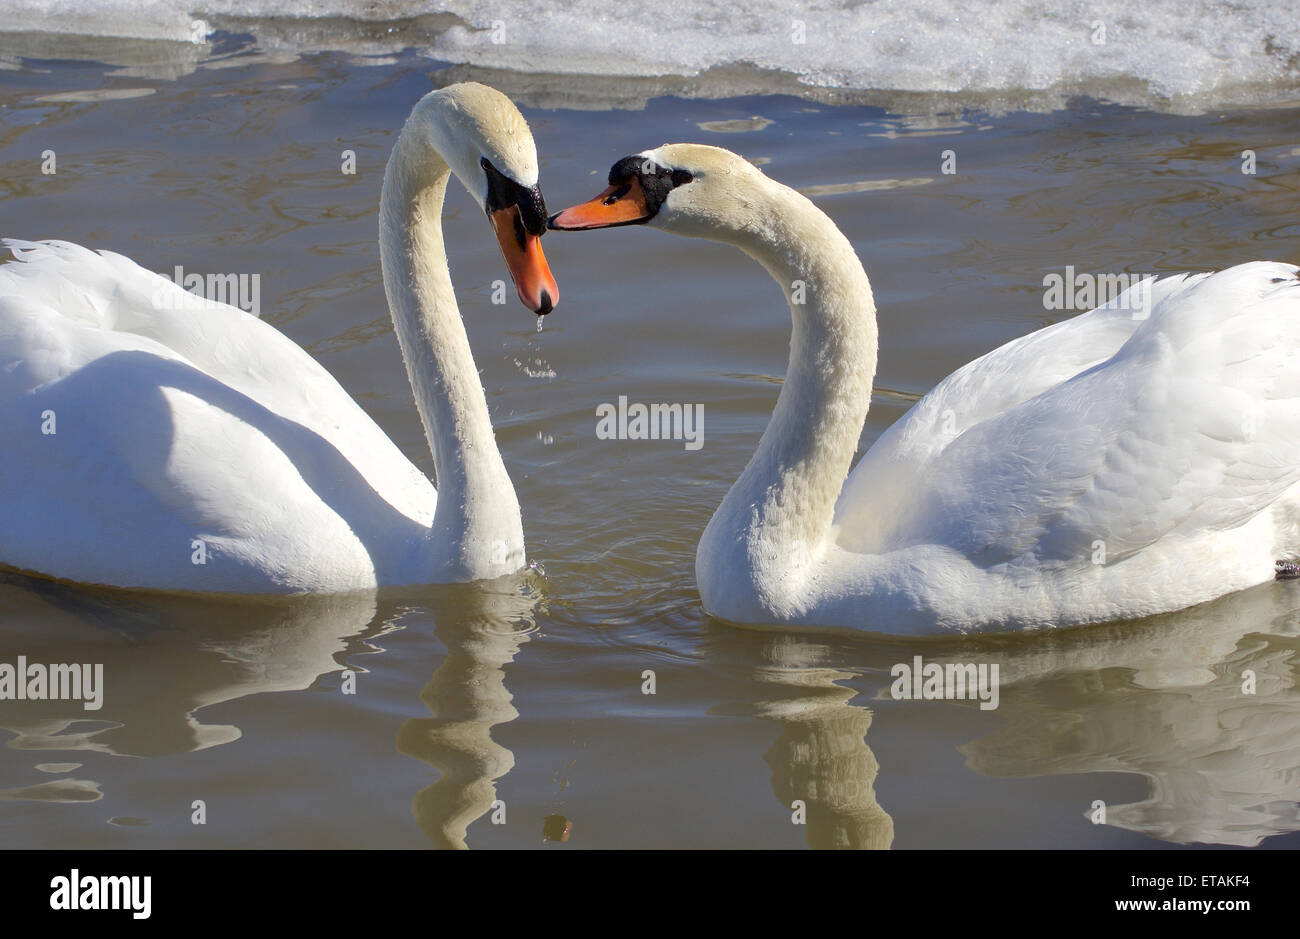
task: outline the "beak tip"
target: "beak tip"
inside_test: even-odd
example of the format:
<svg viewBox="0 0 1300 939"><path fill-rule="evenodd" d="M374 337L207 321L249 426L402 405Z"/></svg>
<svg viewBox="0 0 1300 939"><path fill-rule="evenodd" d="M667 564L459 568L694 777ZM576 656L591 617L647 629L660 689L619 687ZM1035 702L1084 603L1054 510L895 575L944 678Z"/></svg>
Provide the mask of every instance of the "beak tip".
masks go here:
<svg viewBox="0 0 1300 939"><path fill-rule="evenodd" d="M540 295L539 304L535 311L538 316L544 316L550 313L554 309L558 296L553 299L551 293L548 289L543 289Z"/></svg>

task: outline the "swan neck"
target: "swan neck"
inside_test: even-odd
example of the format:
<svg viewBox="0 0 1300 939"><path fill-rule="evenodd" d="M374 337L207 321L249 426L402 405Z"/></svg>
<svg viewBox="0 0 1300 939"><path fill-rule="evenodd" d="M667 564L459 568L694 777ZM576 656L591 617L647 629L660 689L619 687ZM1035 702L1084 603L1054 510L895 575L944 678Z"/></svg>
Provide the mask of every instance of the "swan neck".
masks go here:
<svg viewBox="0 0 1300 939"><path fill-rule="evenodd" d="M446 161L430 144L431 135L416 112L403 128L388 164L381 197L380 248L385 291L415 400L434 459L438 493L432 540L447 557L445 562L467 577L490 576L522 567L522 529L517 499L497 446L483 389L452 287L440 218L451 172ZM494 555L490 570L483 569L485 555Z"/></svg>
<svg viewBox="0 0 1300 939"><path fill-rule="evenodd" d="M754 456L724 501L714 522L723 521L716 535L730 544L744 545L749 566L765 568L758 581L787 578L820 559L831 538L835 504L850 468L867 414L877 362L877 325L871 288L865 272L849 241L826 215L801 194L764 178L751 218L734 233L737 245L761 263L784 290L793 320L788 369L775 409Z"/></svg>

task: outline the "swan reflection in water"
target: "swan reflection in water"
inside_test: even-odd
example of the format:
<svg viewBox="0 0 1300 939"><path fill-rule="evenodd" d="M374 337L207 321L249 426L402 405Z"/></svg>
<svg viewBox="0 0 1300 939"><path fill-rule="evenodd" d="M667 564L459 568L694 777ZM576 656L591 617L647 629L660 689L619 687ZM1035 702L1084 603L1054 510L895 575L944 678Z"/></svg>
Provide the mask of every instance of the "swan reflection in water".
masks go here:
<svg viewBox="0 0 1300 939"><path fill-rule="evenodd" d="M0 713L0 725L16 735L7 745L18 750L54 751L83 750L123 756L153 757L207 749L239 740L242 732L235 726L205 723L196 715L200 709L255 694L309 689L323 675L341 670L344 654L384 630L373 593L271 600L195 598L76 587L0 572L0 606L7 614L0 636L0 661L12 663L22 654L31 663L103 663L105 691L101 710L85 710L81 701L6 701Z"/></svg>
<svg viewBox="0 0 1300 939"><path fill-rule="evenodd" d="M63 585L12 573L0 573L0 608L6 611L5 629L0 632L0 661L14 663L21 654L31 663L102 663L106 689L100 710L85 710L81 701L4 701L0 726L14 734L7 748L38 753L37 760L84 751L120 756L157 757L203 750L234 742L243 735L239 727L203 722L200 709L255 694L303 690L346 667L362 670L344 656L377 649L366 641L386 634L411 608L367 593L267 600L180 597ZM490 808L495 796L493 781L513 767L513 754L491 741L491 727L517 717L501 671L527 639L538 601L535 581L528 574L482 583L422 589L418 611L433 614L435 634L449 650L420 696L434 717L407 720L398 731L397 748L438 768L440 779L414 797L414 815L422 830L439 846L464 847L466 827ZM40 762L36 766L64 776L0 789L3 801L86 802L102 798L100 782L69 776L80 764Z"/></svg>
<svg viewBox="0 0 1300 939"><path fill-rule="evenodd" d="M1128 773L1146 777L1147 797L1135 803L1106 805L1105 824L1170 843L1254 846L1274 835L1300 831L1300 692L1297 680L1300 646L1300 583L1277 583L1256 588L1181 613L1080 629L961 638L902 639L805 630L755 631L712 623L707 640L711 667L722 669L741 663L753 683L747 700L720 705L714 713L744 713L780 725L780 735L766 754L776 799L788 809L797 798L807 805L807 843L812 847L890 847L895 835L887 797L880 805L875 788L908 754L887 749L877 757L865 739L874 721L888 723L899 707L967 707L992 728L960 747L969 769L991 777L1026 778L1070 774ZM892 700L890 668L920 654L926 663L1000 666L1000 702L997 710L980 712L978 700L926 704ZM1062 844L1092 844L1091 804L1078 804L1062 822ZM857 692L843 684L849 680L873 696L872 709L848 703ZM1097 799L1104 801L1112 786L1099 779ZM1006 827L1014 832L1014 806Z"/></svg>
<svg viewBox="0 0 1300 939"><path fill-rule="evenodd" d="M519 717L505 683L504 667L512 661L535 627L536 600L524 582L516 589L496 581L492 586L468 585L440 589L450 602L440 602L434 610L435 632L448 651L419 696L432 717L407 719L397 732L397 750L422 760L439 771L439 779L415 795L411 808L420 827L439 848L467 848L467 827L490 811L496 800L495 781L514 768L514 754L491 738L492 728Z"/></svg>
<svg viewBox="0 0 1300 939"><path fill-rule="evenodd" d="M961 748L971 769L989 776L1015 777L1120 772L1146 776L1149 792L1140 802L1106 806L1105 823L1167 842L1254 846L1272 835L1300 830L1300 691L1296 690L1300 645L1300 592L1294 582L1267 585L1186 611L1141 621L1010 640L1001 648L980 653L1002 664L1001 726Z"/></svg>
<svg viewBox="0 0 1300 939"><path fill-rule="evenodd" d="M893 819L878 803L874 787L879 765L865 738L873 720L870 709L849 703L859 692L839 683L856 677L829 664L836 658L829 647L805 636L786 633L752 633L718 626L712 629L707 641L710 665L732 665L739 661L750 679L752 697L715 708L710 713L746 714L779 725L779 735L763 757L771 769L771 783L776 800L793 816L802 802L802 822L808 846L816 848L888 849L894 837Z"/></svg>
<svg viewBox="0 0 1300 939"><path fill-rule="evenodd" d="M982 724L960 748L970 769L985 776L1014 778L1119 773L1142 776L1147 796L1128 805L1107 797L1114 785L1099 775L1096 798L1106 800L1106 825L1173 843L1256 845L1277 834L1300 831L1300 582L1267 585L1189 611L1141 621L1053 632L960 639L903 640L705 625L700 691L714 713L743 714L774 726L774 741L764 750L779 825L789 824L794 801L805 803L807 825L800 834L811 847L890 847L895 841L888 786L877 792L909 755L868 737L906 708L967 708ZM530 637L537 601L509 585L449 587L406 607L367 594L270 602L195 600L68 587L0 574L0 607L7 617L0 639L0 661L104 663L104 708L86 712L78 701L5 701L0 713L8 753L52 769L54 780L5 770L0 798L84 803L100 798L100 783L72 776L76 751L151 758L213 748L239 739L238 727L203 721L201 709L258 693L302 690L349 665L408 612L433 617L433 632L448 650L419 696L430 716L408 719L397 729L397 749L437 769L438 777L415 795L411 807L420 828L436 846L465 847L468 827L492 811L497 781L514 766L514 756L491 737L496 727L517 717L504 672ZM999 664L1001 684L998 710L981 712L976 701L929 704L891 700L889 669L919 654L929 663ZM1062 805L1061 844L1095 844L1089 804ZM1014 842L1015 807L1003 814ZM927 739L912 739L907 747L934 747Z"/></svg>

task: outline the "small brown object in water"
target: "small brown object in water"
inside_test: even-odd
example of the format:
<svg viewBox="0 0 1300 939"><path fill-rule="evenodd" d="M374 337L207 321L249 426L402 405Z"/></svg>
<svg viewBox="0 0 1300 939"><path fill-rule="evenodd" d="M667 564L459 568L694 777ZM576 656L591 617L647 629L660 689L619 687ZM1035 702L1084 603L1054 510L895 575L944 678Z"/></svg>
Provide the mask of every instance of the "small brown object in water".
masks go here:
<svg viewBox="0 0 1300 939"><path fill-rule="evenodd" d="M559 842L565 842L569 840L572 829L572 821L561 815L550 815L545 818L543 830L544 840Z"/></svg>

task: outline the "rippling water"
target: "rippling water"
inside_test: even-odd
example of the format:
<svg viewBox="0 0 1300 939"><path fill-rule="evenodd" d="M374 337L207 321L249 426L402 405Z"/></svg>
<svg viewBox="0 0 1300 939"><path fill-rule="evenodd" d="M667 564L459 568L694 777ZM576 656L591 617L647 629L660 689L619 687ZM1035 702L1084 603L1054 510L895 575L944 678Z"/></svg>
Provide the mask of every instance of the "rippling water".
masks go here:
<svg viewBox="0 0 1300 939"><path fill-rule="evenodd" d="M760 436L784 372L790 320L777 287L736 251L641 229L547 238L544 244L565 296L540 333L522 307L490 304L491 282L504 274L482 212L455 190L446 214L451 268L504 453L523 506L530 555L544 571L501 583L335 598L242 602L93 591L0 574L0 662L103 662L107 687L102 711L48 702L0 702L0 840L11 846L541 846L544 816L562 814L574 823L568 847L810 847L1300 845L1300 586L1273 583L1182 614L1092 629L976 639L900 639L732 628L702 615L692 577L696 539ZM1184 117L1077 101L1065 111L995 115L958 109L906 113L792 97L656 98L628 110L564 108L517 76L512 86L538 139L544 191L555 209L595 194L615 158L673 139L721 144L761 162L771 176L807 191L850 237L871 274L881 315L881 368L862 449L951 369L1000 344L1069 314L1043 309L1042 278L1050 270L1167 273L1261 258L1300 261L1298 108L1279 107ZM0 75L0 226L8 236L64 238L125 253L155 271L259 272L263 316L322 361L422 470L433 471L384 304L375 240L378 191L388 150L409 108L431 85L482 74L401 55L364 67L342 53L238 59L164 80L134 68L28 58ZM893 700L890 667L919 655L932 662L998 663L1003 678L999 706ZM595 408L618 399L703 404L706 442L598 440ZM358 174L339 173L341 150L356 150ZM58 174L40 174L44 150L57 152ZM1257 174L1241 173L1244 149L1255 151ZM206 803L207 824L191 824L194 800ZM956 175L939 171L945 149L955 153ZM1104 826L1089 820L1098 799L1108 807ZM791 823L795 800L805 803L807 825Z"/></svg>

